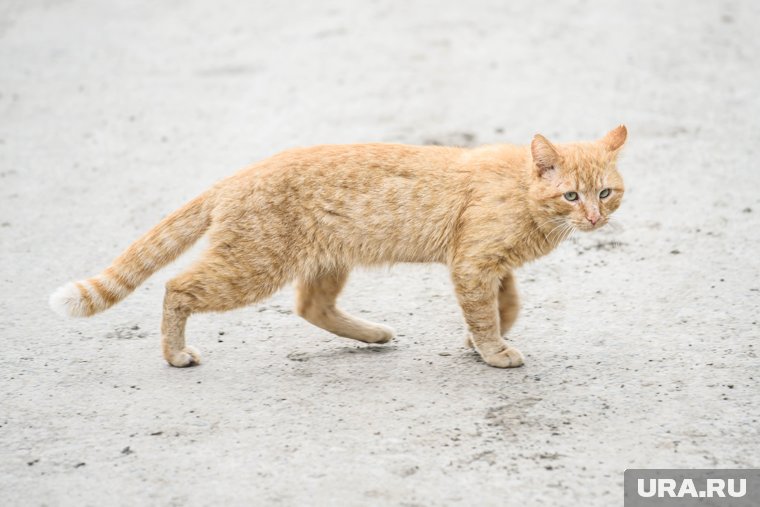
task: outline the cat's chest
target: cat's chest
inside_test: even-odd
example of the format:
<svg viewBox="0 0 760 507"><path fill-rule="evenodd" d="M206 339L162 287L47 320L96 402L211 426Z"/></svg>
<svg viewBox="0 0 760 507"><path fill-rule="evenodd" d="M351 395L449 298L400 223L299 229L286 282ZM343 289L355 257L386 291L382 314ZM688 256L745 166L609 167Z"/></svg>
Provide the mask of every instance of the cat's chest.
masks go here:
<svg viewBox="0 0 760 507"><path fill-rule="evenodd" d="M556 247L546 237L543 233L537 230L532 231L522 231L509 236L500 246L503 255L510 267L515 268L540 258L551 252Z"/></svg>

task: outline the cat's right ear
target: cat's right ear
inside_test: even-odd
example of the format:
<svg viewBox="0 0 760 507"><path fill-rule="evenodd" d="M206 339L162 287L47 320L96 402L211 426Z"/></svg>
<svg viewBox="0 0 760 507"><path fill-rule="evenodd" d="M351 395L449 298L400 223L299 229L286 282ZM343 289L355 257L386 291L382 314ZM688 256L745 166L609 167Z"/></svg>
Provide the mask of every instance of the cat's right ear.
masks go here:
<svg viewBox="0 0 760 507"><path fill-rule="evenodd" d="M540 134L536 134L531 143L531 151L534 164L537 169L538 176L542 177L551 174L556 168L560 157L556 149L549 140Z"/></svg>

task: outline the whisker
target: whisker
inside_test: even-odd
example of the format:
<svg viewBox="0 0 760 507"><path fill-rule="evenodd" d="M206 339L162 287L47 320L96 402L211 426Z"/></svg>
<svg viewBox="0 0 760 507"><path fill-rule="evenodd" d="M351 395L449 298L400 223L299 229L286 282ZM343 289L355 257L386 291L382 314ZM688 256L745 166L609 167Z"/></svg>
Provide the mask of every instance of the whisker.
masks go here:
<svg viewBox="0 0 760 507"><path fill-rule="evenodd" d="M531 233L535 233L537 232L541 234L547 242L551 245L550 237L557 227L561 226L562 224L555 226L547 235L542 229L548 224L552 224L557 221L557 217L551 217L540 224L536 224Z"/></svg>
<svg viewBox="0 0 760 507"><path fill-rule="evenodd" d="M606 226L610 226L611 231L620 232L624 230L624 227L620 221L614 218L610 217L608 217Z"/></svg>
<svg viewBox="0 0 760 507"><path fill-rule="evenodd" d="M560 238L565 229L566 229L567 225L566 223L561 223L551 231L549 238L547 238L551 240L550 243L553 248L557 246Z"/></svg>
<svg viewBox="0 0 760 507"><path fill-rule="evenodd" d="M560 236L563 229L565 227L567 227L567 224L563 222L553 228L547 236L546 236L549 241L552 235L553 235L555 231L560 230Z"/></svg>
<svg viewBox="0 0 760 507"><path fill-rule="evenodd" d="M576 228L570 225L569 224L567 228L563 233L563 237L562 235L561 241L565 241L568 238L575 232Z"/></svg>

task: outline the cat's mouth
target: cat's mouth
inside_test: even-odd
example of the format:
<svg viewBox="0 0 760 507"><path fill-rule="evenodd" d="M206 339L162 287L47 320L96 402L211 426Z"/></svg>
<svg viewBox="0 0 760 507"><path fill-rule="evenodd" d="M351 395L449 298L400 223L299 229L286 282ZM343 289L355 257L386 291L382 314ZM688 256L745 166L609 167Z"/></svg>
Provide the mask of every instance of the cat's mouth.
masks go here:
<svg viewBox="0 0 760 507"><path fill-rule="evenodd" d="M602 227L609 221L605 218L600 218L596 223L592 223L589 221L583 221L585 222L575 224L576 228L584 232L589 232L600 229Z"/></svg>

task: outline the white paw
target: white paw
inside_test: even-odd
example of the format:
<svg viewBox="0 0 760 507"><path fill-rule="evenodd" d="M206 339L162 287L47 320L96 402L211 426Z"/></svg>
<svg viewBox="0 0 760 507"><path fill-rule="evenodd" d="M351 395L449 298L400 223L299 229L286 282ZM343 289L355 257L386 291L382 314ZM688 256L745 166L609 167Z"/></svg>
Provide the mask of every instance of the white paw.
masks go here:
<svg viewBox="0 0 760 507"><path fill-rule="evenodd" d="M177 367L186 367L200 364L201 360L201 356L198 350L191 346L186 346L183 350L173 353L171 357L167 359L170 365Z"/></svg>
<svg viewBox="0 0 760 507"><path fill-rule="evenodd" d="M501 368L510 368L522 366L524 363L524 358L520 351L514 348L507 348L499 352L487 356L483 356L484 361L491 366Z"/></svg>
<svg viewBox="0 0 760 507"><path fill-rule="evenodd" d="M394 329L387 326L377 324L371 335L367 341L369 343L376 343L381 344L386 343L393 339L396 334Z"/></svg>

